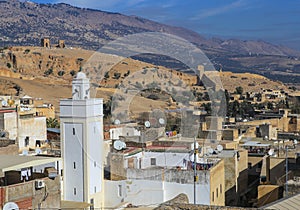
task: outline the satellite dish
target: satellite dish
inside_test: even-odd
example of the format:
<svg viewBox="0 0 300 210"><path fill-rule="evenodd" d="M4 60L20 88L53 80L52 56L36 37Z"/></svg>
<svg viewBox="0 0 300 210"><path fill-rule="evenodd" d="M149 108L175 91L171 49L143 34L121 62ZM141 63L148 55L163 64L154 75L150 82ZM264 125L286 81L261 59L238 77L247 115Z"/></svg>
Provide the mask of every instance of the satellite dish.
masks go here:
<svg viewBox="0 0 300 210"><path fill-rule="evenodd" d="M125 142L121 142L123 143L123 149L127 148L126 147L126 143Z"/></svg>
<svg viewBox="0 0 300 210"><path fill-rule="evenodd" d="M114 122L115 125L120 125L120 120L116 119Z"/></svg>
<svg viewBox="0 0 300 210"><path fill-rule="evenodd" d="M269 157L270 156L273 156L274 152L274 149L270 149L268 152Z"/></svg>
<svg viewBox="0 0 300 210"><path fill-rule="evenodd" d="M217 145L217 148L218 152L224 151L223 150L223 146L221 145Z"/></svg>
<svg viewBox="0 0 300 210"><path fill-rule="evenodd" d="M268 140L268 136L266 136L265 135L264 140Z"/></svg>
<svg viewBox="0 0 300 210"><path fill-rule="evenodd" d="M3 206L3 210L19 210L19 208L17 204L13 202L9 202L7 203Z"/></svg>
<svg viewBox="0 0 300 210"><path fill-rule="evenodd" d="M295 138L294 143L294 144L298 144L298 142Z"/></svg>
<svg viewBox="0 0 300 210"><path fill-rule="evenodd" d="M165 124L165 120L163 118L159 118L159 122L162 126L163 125Z"/></svg>
<svg viewBox="0 0 300 210"><path fill-rule="evenodd" d="M209 154L213 154L214 150L211 148L209 148L208 151Z"/></svg>
<svg viewBox="0 0 300 210"><path fill-rule="evenodd" d="M148 121L147 121L144 123L145 127L149 128L151 125L152 124Z"/></svg>
<svg viewBox="0 0 300 210"><path fill-rule="evenodd" d="M2 103L2 106L8 106L8 105L7 101L4 100L0 103Z"/></svg>
<svg viewBox="0 0 300 210"><path fill-rule="evenodd" d="M37 154L41 154L42 153L41 149L37 148L35 150L36 155Z"/></svg>
<svg viewBox="0 0 300 210"><path fill-rule="evenodd" d="M23 156L27 156L28 154L28 150L23 150L22 153Z"/></svg>
<svg viewBox="0 0 300 210"><path fill-rule="evenodd" d="M119 151L123 149L124 147L124 142L120 141L121 140L116 140L113 145L114 149L119 150ZM126 148L126 145L125 146Z"/></svg>

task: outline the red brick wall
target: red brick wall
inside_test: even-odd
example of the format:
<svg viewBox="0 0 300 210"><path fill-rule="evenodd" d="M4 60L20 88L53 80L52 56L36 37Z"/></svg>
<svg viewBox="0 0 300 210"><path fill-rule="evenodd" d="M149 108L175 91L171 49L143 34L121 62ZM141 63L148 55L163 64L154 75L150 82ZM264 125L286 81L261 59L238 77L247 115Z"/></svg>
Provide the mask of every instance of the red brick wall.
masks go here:
<svg viewBox="0 0 300 210"><path fill-rule="evenodd" d="M32 197L22 200L14 202L19 206L20 209L31 209L32 207Z"/></svg>
<svg viewBox="0 0 300 210"><path fill-rule="evenodd" d="M5 188L0 188L0 204L1 210L4 205L5 201Z"/></svg>

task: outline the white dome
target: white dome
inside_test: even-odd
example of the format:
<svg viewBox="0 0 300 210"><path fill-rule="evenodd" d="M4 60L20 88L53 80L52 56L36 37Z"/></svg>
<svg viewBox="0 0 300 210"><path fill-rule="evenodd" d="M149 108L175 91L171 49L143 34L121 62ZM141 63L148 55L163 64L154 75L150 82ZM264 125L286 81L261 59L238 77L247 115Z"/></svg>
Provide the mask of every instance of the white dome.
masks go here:
<svg viewBox="0 0 300 210"><path fill-rule="evenodd" d="M87 78L85 74L86 73L78 72L76 76L76 79L86 79Z"/></svg>

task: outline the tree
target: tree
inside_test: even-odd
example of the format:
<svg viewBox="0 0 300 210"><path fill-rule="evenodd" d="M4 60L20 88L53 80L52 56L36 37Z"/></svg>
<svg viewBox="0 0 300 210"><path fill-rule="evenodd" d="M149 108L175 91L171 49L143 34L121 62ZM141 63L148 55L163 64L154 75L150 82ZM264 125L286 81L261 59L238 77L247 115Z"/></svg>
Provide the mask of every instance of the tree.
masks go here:
<svg viewBox="0 0 300 210"><path fill-rule="evenodd" d="M44 72L44 76L47 76L53 73L53 69L51 68L48 69L48 70Z"/></svg>
<svg viewBox="0 0 300 210"><path fill-rule="evenodd" d="M58 76L62 76L66 73L62 70L58 72Z"/></svg>
<svg viewBox="0 0 300 210"><path fill-rule="evenodd" d="M71 76L74 76L76 74L75 70L71 70L70 73Z"/></svg>
<svg viewBox="0 0 300 210"><path fill-rule="evenodd" d="M208 113L206 114L211 114L212 110L211 103L205 103L200 106L204 108L204 110Z"/></svg>
<svg viewBox="0 0 300 210"><path fill-rule="evenodd" d="M57 119L55 118L47 118L46 120L47 128L59 128L60 126L60 125Z"/></svg>
<svg viewBox="0 0 300 210"><path fill-rule="evenodd" d="M127 73L124 74L124 78L125 77L129 76L130 72L130 70L128 70Z"/></svg>
<svg viewBox="0 0 300 210"><path fill-rule="evenodd" d="M242 93L243 95L243 88L241 86L237 86L239 87L236 87L236 93L241 95Z"/></svg>
<svg viewBox="0 0 300 210"><path fill-rule="evenodd" d="M106 72L104 76L105 79L108 79L109 77L109 72Z"/></svg>
<svg viewBox="0 0 300 210"><path fill-rule="evenodd" d="M121 75L120 73L116 72L115 71L113 79L114 78L115 79L119 79Z"/></svg>
<svg viewBox="0 0 300 210"><path fill-rule="evenodd" d="M274 106L273 108L273 103L272 102L268 102L267 105L267 109L272 110L273 110Z"/></svg>

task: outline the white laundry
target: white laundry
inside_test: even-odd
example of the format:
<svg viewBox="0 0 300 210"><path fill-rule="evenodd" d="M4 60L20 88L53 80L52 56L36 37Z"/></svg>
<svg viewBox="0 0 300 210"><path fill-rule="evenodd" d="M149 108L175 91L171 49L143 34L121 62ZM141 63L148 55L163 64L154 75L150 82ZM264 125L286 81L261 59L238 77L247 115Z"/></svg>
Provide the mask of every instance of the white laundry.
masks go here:
<svg viewBox="0 0 300 210"><path fill-rule="evenodd" d="M27 177L27 181L28 179L27 170L25 169L21 169L21 179L22 181L24 177Z"/></svg>
<svg viewBox="0 0 300 210"><path fill-rule="evenodd" d="M27 172L27 174L30 178L31 175L31 171L28 167Z"/></svg>

